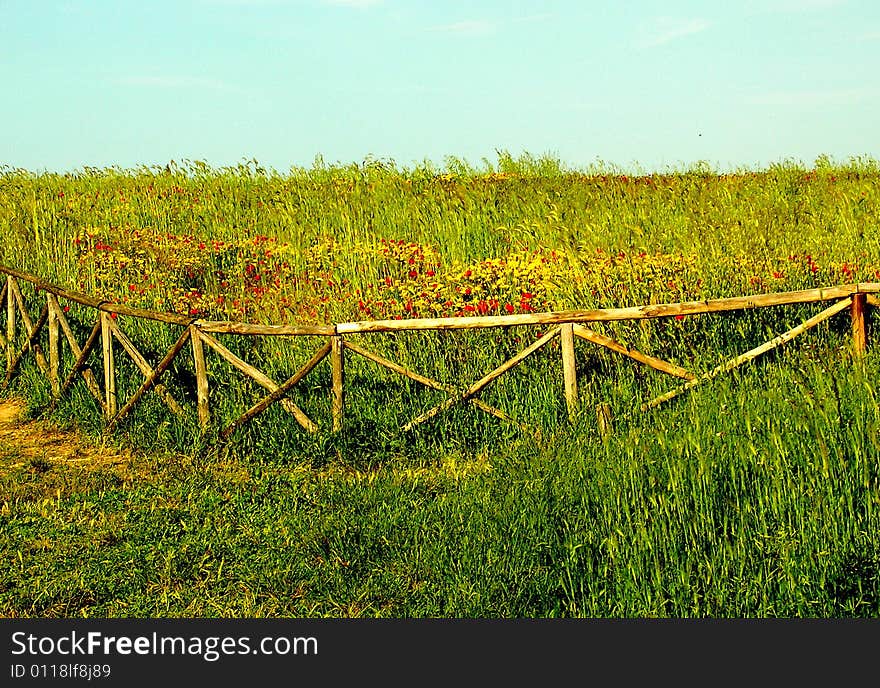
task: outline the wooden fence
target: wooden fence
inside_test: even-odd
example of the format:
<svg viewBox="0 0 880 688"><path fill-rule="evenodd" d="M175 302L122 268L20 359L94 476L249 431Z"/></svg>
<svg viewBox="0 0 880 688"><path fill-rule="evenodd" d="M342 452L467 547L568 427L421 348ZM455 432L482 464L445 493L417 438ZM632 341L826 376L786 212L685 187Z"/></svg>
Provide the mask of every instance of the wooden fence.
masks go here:
<svg viewBox="0 0 880 688"><path fill-rule="evenodd" d="M184 414L183 406L159 380L189 343L195 377L196 412L203 430L211 425L210 398L205 349L210 349L269 393L219 432L224 439L278 401L306 431L316 432L320 427L286 395L326 357L331 359L332 431L343 428L345 389L344 363L348 354L354 354L429 388L447 393L445 400L402 426L405 432L458 404L467 403L500 419L519 424L506 413L478 398L486 387L558 337L561 345L564 396L570 418L578 413L579 399L575 360L575 340L583 340L685 381L678 387L641 405L642 411L654 408L791 340L846 309L851 317L853 353L860 356L867 348L867 306L880 307L880 283L863 283L770 294L608 309L578 310L516 315L353 322L322 326L259 325L239 322L205 320L129 307L61 288L26 273L0 265L0 273L6 276L0 288L0 309L6 309L5 334L0 333L0 345L6 352L5 388L10 383L24 357L30 353L50 383L54 405L80 376L102 411L108 429L113 430L148 392L154 391L175 415ZM689 316L776 306L830 302L829 306L797 326L699 376L675 364L641 352L588 328L589 323ZM410 370L352 341L358 334L410 331L467 330L528 325L552 326L527 347L462 390ZM280 384L232 352L217 339L216 335L311 337L321 344L307 362ZM175 342L160 360L151 365L117 323L117 315L160 322L181 330ZM115 358L119 349L129 356L144 378L141 384L119 407ZM83 345L77 342L61 301L72 301L95 311L95 321ZM42 306L35 321L29 312L19 282L29 284ZM596 409L600 429L606 432L610 422L609 406L601 404ZM66 339L74 362L67 371L62 370L60 348ZM100 345L103 385L88 362Z"/></svg>

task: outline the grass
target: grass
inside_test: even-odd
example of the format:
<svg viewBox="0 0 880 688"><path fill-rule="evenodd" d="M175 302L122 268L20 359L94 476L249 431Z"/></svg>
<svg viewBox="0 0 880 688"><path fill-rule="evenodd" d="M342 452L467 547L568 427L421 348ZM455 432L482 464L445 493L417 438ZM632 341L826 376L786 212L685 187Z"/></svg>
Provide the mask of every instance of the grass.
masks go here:
<svg viewBox="0 0 880 688"><path fill-rule="evenodd" d="M273 617L876 617L880 611L880 407L874 382L880 369L876 346L863 359L853 359L845 313L769 355L647 414L634 409L674 384L660 374L580 343L577 352L583 409L569 425L562 396L558 342L492 384L481 397L541 432L528 434L468 407L457 407L405 435L397 428L444 397L352 356L347 359L346 427L340 433L305 434L276 404L224 444L200 433L193 413L176 421L152 393L107 441L133 451L133 460L111 464L74 464L0 448L0 549L9 566L0 571L0 615L11 617ZM621 305L677 299L685 276L689 294L705 297L870 279L879 262L876 164L869 160L719 175L700 169L633 179L618 171L572 172L549 158L500 158L496 169L478 171L452 159L447 170L399 170L387 164L293 170L289 176L266 175L257 169L93 170L66 176L9 171L0 180L5 239L1 260L73 287L113 285L74 240L87 228L105 239L122 227L226 241L265 234L289 245L292 275L316 277L303 258L333 232L343 251L329 265L333 279L365 286L391 264L351 248L401 236L437 250L454 270L508 256L496 280L521 279L511 256L521 249L562 254L583 285L610 283L604 292L547 290L561 305ZM608 334L698 372L764 341L819 310L808 306L609 327ZM534 340L537 327L501 331L360 336L359 344L452 385L473 380ZM283 380L317 348L315 342L226 337L223 343L278 381ZM218 426L230 422L263 392L210 357L211 411ZM101 416L80 382L49 417L100 439ZM329 419L329 369L324 361L290 397L316 420ZM120 317L119 324L154 363L177 337L171 329ZM29 398L32 415L42 415L51 393L29 360L6 392ZM192 408L191 362L183 357L165 381L170 391ZM143 376L118 355L120 397L131 395ZM609 402L614 432L599 435L593 408ZM74 306L68 314L82 342L92 322ZM500 288L495 282L466 284L452 268L442 275L457 287ZM250 255L238 244L227 265L244 273ZM585 259L598 250L623 258L598 265ZM326 312L331 319L352 305L349 295ZM272 310L254 301L253 319L269 318ZM167 255L152 266L179 276ZM332 293L323 286L299 294L319 299ZM662 258L638 263L639 250ZM540 288L521 281L513 293Z"/></svg>
<svg viewBox="0 0 880 688"><path fill-rule="evenodd" d="M138 477L100 471L61 479L59 467L22 467L3 477L7 567L0 578L4 616L218 616L693 617L876 617L880 600L878 409L874 385L879 361L873 356L863 367L837 360L826 378L808 364L765 368L768 379L748 375L697 393L674 409L620 425L607 440L569 432L537 444L523 437L478 456L390 457L361 469L337 458L320 467L255 459L239 452L138 458Z"/></svg>

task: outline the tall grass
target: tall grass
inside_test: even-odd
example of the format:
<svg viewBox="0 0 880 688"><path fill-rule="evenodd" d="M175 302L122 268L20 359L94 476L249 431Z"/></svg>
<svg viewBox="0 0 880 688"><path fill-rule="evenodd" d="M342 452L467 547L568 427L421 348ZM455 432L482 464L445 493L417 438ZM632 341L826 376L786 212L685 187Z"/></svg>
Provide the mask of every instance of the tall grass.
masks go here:
<svg viewBox="0 0 880 688"><path fill-rule="evenodd" d="M308 435L276 404L224 443L200 431L193 413L178 420L150 393L111 439L139 451L136 463L110 470L78 467L0 447L0 549L10 565L0 569L0 614L10 616L477 616L507 617L876 616L880 611L880 411L875 382L880 365L875 345L862 360L851 357L848 323L844 313L758 361L647 414L638 405L676 384L664 375L578 342L581 414L569 424L562 393L561 353L554 343L491 385L481 397L535 429L526 433L463 404L404 435L400 426L444 397L354 356L346 357L346 426L340 433L328 433L330 369L324 361L290 397L323 426L316 435ZM73 240L85 231L138 230L222 240L265 235L289 243L293 262L331 234L338 243L337 275L364 285L384 266L345 248L371 238L404 239L435 247L446 261L480 261L523 249L560 252L575 264L598 251L621 255L620 292L561 291L563 306L626 305L673 298L627 273L626 262L639 252L687 257L699 297L739 294L744 269L766 264L771 274L790 256L810 255L810 265L859 267L858 280L879 264L877 163L864 159L806 167L787 163L723 176L702 168L641 177L610 169L569 170L551 157L505 156L478 169L454 158L443 168L400 169L384 161L267 173L254 163L217 171L198 163L164 169L88 170L65 176L8 169L0 178L1 261L77 289L91 286ZM818 310L806 306L607 327L608 334L698 372L770 338ZM472 381L533 341L539 327L473 332L358 335L357 342L442 382L459 385ZM229 338L223 343L279 382L319 347L314 339ZM264 392L210 356L211 410L216 428L228 424ZM51 416L100 438L100 412L79 382ZM118 322L154 364L178 335L171 327L120 317ZM29 361L6 393L26 395L35 414L46 408L51 389ZM173 395L193 407L192 363L183 355L164 381ZM124 356L118 355L120 397L131 394L144 378ZM613 432L599 434L593 408L602 401L612 406ZM74 305L68 315L82 342L94 316ZM785 279L840 279L848 274L828 271ZM33 312L37 298L23 286Z"/></svg>

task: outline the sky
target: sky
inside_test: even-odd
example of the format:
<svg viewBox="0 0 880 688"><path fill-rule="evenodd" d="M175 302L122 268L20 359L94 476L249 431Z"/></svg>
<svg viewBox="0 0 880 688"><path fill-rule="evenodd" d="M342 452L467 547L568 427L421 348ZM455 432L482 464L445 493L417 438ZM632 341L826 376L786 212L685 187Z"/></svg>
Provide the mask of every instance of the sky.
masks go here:
<svg viewBox="0 0 880 688"><path fill-rule="evenodd" d="M151 0L0 0L0 166L66 173L88 167L140 167L194 159L222 168L251 160L283 174L292 167L311 167L318 156L327 164L350 164L378 158L406 168L427 161L442 166L450 156L477 166L497 160L498 153L548 155L577 170L599 165L646 172L675 170L705 163L718 170L757 169L787 160L810 165L821 155L844 162L854 157L880 158L880 4L877 0L629 0Z"/></svg>

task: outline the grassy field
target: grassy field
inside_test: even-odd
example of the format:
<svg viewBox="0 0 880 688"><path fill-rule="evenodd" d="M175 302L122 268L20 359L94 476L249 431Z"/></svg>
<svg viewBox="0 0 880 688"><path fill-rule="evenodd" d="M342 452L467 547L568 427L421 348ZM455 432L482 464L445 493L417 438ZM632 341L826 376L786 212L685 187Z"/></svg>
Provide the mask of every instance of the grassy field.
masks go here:
<svg viewBox="0 0 880 688"><path fill-rule="evenodd" d="M675 380L582 343L577 350L583 412L572 424L566 418L559 350L552 345L488 388L483 398L540 432L526 432L467 407L455 408L407 434L399 426L444 398L354 358L347 365L346 427L339 433L328 432L330 372L325 361L290 395L322 428L311 436L275 406L223 443L200 431L193 413L178 421L151 395L111 437L102 437L100 412L79 382L48 419L134 452L135 460L114 466L74 464L0 448L0 549L9 565L0 572L0 616L377 616L506 617L877 616L880 611L880 410L875 383L880 365L877 346L854 359L845 312L764 358L647 414L638 404L673 387ZM571 171L552 158L502 155L479 169L451 158L444 167L403 169L384 161L267 173L254 163L218 170L196 162L156 169L83 171L65 175L6 169L0 177L0 262L119 303L207 318L314 324L371 319L540 312L551 309L626 306L880 280L880 166L872 159L794 164L722 174L703 168L643 176L607 168ZM766 340L822 309L803 306L606 326L605 334L699 373ZM470 383L536 338L541 327L476 332L359 335L365 346L452 386ZM285 379L318 345L313 341L229 337L223 343L275 379ZM227 424L262 394L212 358L209 367L214 422ZM174 329L119 316L118 323L154 363L177 337ZM51 399L48 385L29 362L5 393L26 397L34 416ZM181 362L165 382L174 395L192 401L192 372ZM593 408L600 401L612 406L613 433L599 435ZM124 399L142 379L133 366L120 365L120 394ZM83 341L92 321L75 304L67 314Z"/></svg>

